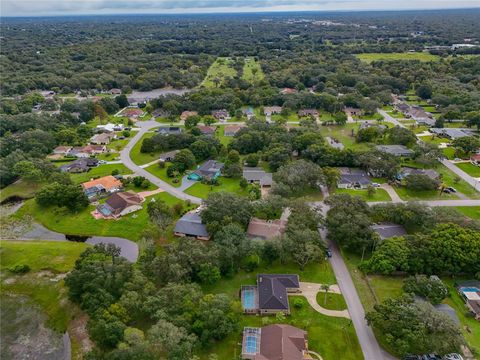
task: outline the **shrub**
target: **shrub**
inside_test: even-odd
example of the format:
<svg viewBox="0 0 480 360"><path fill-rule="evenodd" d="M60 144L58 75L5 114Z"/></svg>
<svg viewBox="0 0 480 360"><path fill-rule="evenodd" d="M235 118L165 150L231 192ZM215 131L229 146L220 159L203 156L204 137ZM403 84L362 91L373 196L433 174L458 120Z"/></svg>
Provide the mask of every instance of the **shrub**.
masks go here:
<svg viewBox="0 0 480 360"><path fill-rule="evenodd" d="M293 306L297 309L301 309L304 305L304 304L303 300L299 298L295 298L293 302Z"/></svg>
<svg viewBox="0 0 480 360"><path fill-rule="evenodd" d="M8 269L9 271L15 274L23 274L27 273L31 270L29 266L25 264L18 264L13 266Z"/></svg>

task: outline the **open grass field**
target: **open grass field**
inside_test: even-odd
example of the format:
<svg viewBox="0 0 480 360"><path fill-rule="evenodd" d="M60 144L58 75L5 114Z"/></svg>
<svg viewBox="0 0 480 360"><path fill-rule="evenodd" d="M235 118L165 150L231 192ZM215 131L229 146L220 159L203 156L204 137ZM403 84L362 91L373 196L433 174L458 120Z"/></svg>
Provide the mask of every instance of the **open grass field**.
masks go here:
<svg viewBox="0 0 480 360"><path fill-rule="evenodd" d="M41 188L42 184L31 183L23 181L24 180L20 180L0 190L0 203L7 199L13 197L19 197L25 199L32 198L39 189Z"/></svg>
<svg viewBox="0 0 480 360"><path fill-rule="evenodd" d="M365 189L361 189L357 190L353 189L335 189L335 193L338 194L344 194L346 193L352 196L358 196L362 198L364 200L368 202L387 201L391 201L391 199L387 192L383 189L379 188L376 188L375 193L371 196L368 195L368 191Z"/></svg>
<svg viewBox="0 0 480 360"><path fill-rule="evenodd" d="M317 352L326 360L333 360L338 358L338 354L342 354L342 359L360 360L362 356L354 329L349 320L341 318L328 317L315 312L303 297L294 297L302 300L302 306L299 310L293 306L292 299L290 301L291 313L284 322L308 331L309 348ZM331 268L328 262L317 264L309 264L304 271L299 271L298 266L291 264L284 264L262 265L253 272L249 273L241 271L232 278L228 279L223 279L215 285L204 287L205 292L226 293L234 300L238 300L238 292L241 285L255 284L256 273L298 273L301 281L333 284L336 282ZM259 327L278 322L274 316L261 317L249 315L241 315L241 323L238 332L223 340L212 345L198 354L202 360L207 360L210 353L215 353L219 359L232 360L240 353L242 336L241 332L244 326ZM336 306L341 306L340 300L336 299Z"/></svg>
<svg viewBox="0 0 480 360"><path fill-rule="evenodd" d="M352 124L340 125L335 125L321 126L320 129L322 136L327 137L327 136L338 140L347 148L357 150L367 150L372 147L366 143L356 143L355 136L359 128L359 124Z"/></svg>
<svg viewBox="0 0 480 360"><path fill-rule="evenodd" d="M181 179L180 177L178 183L173 182L173 178L167 176L167 166L163 168L160 168L159 164L157 163L145 168L145 170L159 178L164 181L175 187L179 187L181 184Z"/></svg>
<svg viewBox="0 0 480 360"><path fill-rule="evenodd" d="M73 182L78 183L82 183L88 181L93 178L97 178L109 175L111 175L113 170L118 170L120 175L124 175L133 173L125 165L121 164L104 164L93 168L89 171L85 173L71 174L71 178Z"/></svg>
<svg viewBox="0 0 480 360"><path fill-rule="evenodd" d="M209 88L213 88L217 87L224 82L226 78L230 77L232 78L236 76L237 74L236 70L232 66L233 60L229 58L223 57L218 57L208 70L205 78L201 84L201 86Z"/></svg>
<svg viewBox="0 0 480 360"><path fill-rule="evenodd" d="M220 185L216 186L203 184L198 182L186 190L185 191L187 194L198 197L203 199L207 198L210 193L224 191L231 192L235 193L239 195L247 195L247 190L242 189L239 184L239 179L234 179L230 178L220 177L218 180Z"/></svg>
<svg viewBox="0 0 480 360"><path fill-rule="evenodd" d="M480 177L480 166L473 165L472 163L459 163L455 165L468 174L473 177Z"/></svg>
<svg viewBox="0 0 480 360"><path fill-rule="evenodd" d="M410 60L414 60L424 62L435 61L439 61L440 57L425 52L417 53L419 52L412 53L407 52L403 53L375 53L355 54L356 57L363 62L370 63L374 61L387 61Z"/></svg>
<svg viewBox="0 0 480 360"><path fill-rule="evenodd" d="M347 309L347 306L344 298L342 294L329 293L325 294L325 291L321 291L317 293L317 302L321 307L332 310L343 310Z"/></svg>
<svg viewBox="0 0 480 360"><path fill-rule="evenodd" d="M77 258L89 245L82 243L39 241L8 241L2 240L0 244L1 273L3 294L13 293L26 296L39 306L47 316L47 325L56 331L65 332L70 321L78 312L77 307L70 303L66 297L63 280L51 281L50 278L60 273L66 273L72 269ZM18 264L26 264L31 268L30 272L24 275L12 275L7 269ZM8 278L13 280L4 281Z"/></svg>
<svg viewBox="0 0 480 360"><path fill-rule="evenodd" d="M251 57L247 57L244 64L243 71L242 79L243 79L251 83L254 83L260 81L264 79L264 75L259 61L256 61L255 58Z"/></svg>
<svg viewBox="0 0 480 360"><path fill-rule="evenodd" d="M144 139L153 137L156 133L154 132L148 132L138 141L132 149L130 153L130 156L133 162L138 165L143 165L148 163L157 159L161 152L147 153L141 153L140 150Z"/></svg>
<svg viewBox="0 0 480 360"><path fill-rule="evenodd" d="M480 220L480 206L476 206L478 207L456 207L457 210L463 214L473 219Z"/></svg>
<svg viewBox="0 0 480 360"><path fill-rule="evenodd" d="M50 230L66 234L87 236L91 235L119 237L126 238L135 241L140 239L142 233L149 221L146 208L147 202L153 198L148 196L141 210L125 216L117 220L94 219L90 212L94 210L94 206L90 205L85 209L76 213L72 213L66 210L55 207L45 208L38 206L34 200L28 200L25 204L14 216L20 218L26 215L32 216L35 220L39 222ZM182 203L186 210L186 205L180 200L167 193L164 192L153 196L156 201L161 200L172 206L177 203Z"/></svg>

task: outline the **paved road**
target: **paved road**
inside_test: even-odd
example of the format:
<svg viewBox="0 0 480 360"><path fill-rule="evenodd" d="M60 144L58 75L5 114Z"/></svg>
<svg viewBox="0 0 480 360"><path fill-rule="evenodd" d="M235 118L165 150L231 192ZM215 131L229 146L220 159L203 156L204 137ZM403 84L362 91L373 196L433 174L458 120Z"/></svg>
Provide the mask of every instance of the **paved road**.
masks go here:
<svg viewBox="0 0 480 360"><path fill-rule="evenodd" d="M133 162L130 157L130 152L137 142L141 139L143 135L151 129L160 125L157 121L145 121L143 122L137 122L136 124L140 129L127 145L120 153L120 158L124 165L138 175L144 177L157 186L172 195L183 200L188 200L196 204L201 204L202 200L201 198L195 197L184 193L179 189L174 187L155 176Z"/></svg>
<svg viewBox="0 0 480 360"><path fill-rule="evenodd" d="M473 187L475 188L475 190L480 192L480 181L474 178L459 168L457 166L447 159L442 159L444 160L440 160L444 166L445 166Z"/></svg>
<svg viewBox="0 0 480 360"><path fill-rule="evenodd" d="M386 121L391 123L397 126L401 127L405 127L404 124L403 124L395 118L390 115L385 111L380 109L378 109L377 112L383 116L385 120Z"/></svg>

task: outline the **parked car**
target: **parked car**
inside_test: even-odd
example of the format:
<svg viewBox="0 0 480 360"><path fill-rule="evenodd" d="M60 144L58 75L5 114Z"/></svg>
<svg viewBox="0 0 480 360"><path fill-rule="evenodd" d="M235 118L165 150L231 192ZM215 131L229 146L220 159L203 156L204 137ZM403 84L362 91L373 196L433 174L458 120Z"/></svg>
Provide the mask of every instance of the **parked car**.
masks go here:
<svg viewBox="0 0 480 360"><path fill-rule="evenodd" d="M381 184L373 182L372 185L373 187L377 188L381 187Z"/></svg>
<svg viewBox="0 0 480 360"><path fill-rule="evenodd" d="M103 160L99 160L98 163L99 164L107 164L107 161Z"/></svg>
<svg viewBox="0 0 480 360"><path fill-rule="evenodd" d="M326 256L329 258L331 258L333 254L330 248L327 248L326 251Z"/></svg>
<svg viewBox="0 0 480 360"><path fill-rule="evenodd" d="M449 194L453 192L447 188L444 188L443 191L443 193Z"/></svg>
<svg viewBox="0 0 480 360"><path fill-rule="evenodd" d="M454 188L452 187L448 187L445 189L447 189L454 193L458 191Z"/></svg>

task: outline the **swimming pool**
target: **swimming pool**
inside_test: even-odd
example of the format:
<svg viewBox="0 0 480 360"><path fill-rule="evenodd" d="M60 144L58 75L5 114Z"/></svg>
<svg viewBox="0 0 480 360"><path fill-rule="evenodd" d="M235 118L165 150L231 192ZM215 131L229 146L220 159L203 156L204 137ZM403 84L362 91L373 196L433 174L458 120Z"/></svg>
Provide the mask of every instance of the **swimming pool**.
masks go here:
<svg viewBox="0 0 480 360"><path fill-rule="evenodd" d="M479 292L480 290L478 288L474 287L463 287L462 286L461 291L466 292Z"/></svg>
<svg viewBox="0 0 480 360"><path fill-rule="evenodd" d="M244 289L242 292L242 300L243 308L247 310L255 309L255 290L253 289Z"/></svg>
<svg viewBox="0 0 480 360"><path fill-rule="evenodd" d="M257 352L257 337L255 336L247 336L245 340L245 352L251 354L256 354Z"/></svg>

